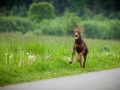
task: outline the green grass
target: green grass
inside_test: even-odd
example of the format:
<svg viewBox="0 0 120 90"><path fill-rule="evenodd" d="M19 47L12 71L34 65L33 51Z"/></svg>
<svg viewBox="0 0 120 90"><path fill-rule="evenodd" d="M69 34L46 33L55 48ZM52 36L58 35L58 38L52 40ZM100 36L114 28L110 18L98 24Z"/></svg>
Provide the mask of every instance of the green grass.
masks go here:
<svg viewBox="0 0 120 90"><path fill-rule="evenodd" d="M119 68L120 66L120 41L110 40L89 39L84 39L88 47L89 51L88 57L87 58L86 67L85 69L81 69L79 63L77 63L77 53L76 53L73 64L70 65L68 62L71 57L72 50L74 39L73 37L67 37L47 36L23 36L25 35L10 33L12 34L6 33L1 33L0 36L0 86L17 83L26 82L50 78L58 77L63 76L72 75L90 72L102 70L115 68Z"/></svg>

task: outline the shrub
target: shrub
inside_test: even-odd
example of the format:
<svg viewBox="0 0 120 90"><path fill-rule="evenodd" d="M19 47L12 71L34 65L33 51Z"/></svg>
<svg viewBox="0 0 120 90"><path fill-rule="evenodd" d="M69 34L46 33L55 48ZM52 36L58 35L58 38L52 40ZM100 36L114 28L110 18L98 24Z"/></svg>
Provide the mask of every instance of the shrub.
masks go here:
<svg viewBox="0 0 120 90"><path fill-rule="evenodd" d="M86 23L85 25L84 23L84 30L85 28L84 33L86 36L86 37L91 38L100 38L100 34L99 27L94 24L90 23Z"/></svg>
<svg viewBox="0 0 120 90"><path fill-rule="evenodd" d="M9 15L12 16L16 16L25 17L26 16L27 6L24 4L23 4L19 6L15 5L14 4L9 12Z"/></svg>
<svg viewBox="0 0 120 90"><path fill-rule="evenodd" d="M84 34L85 34L87 38L95 38L110 39L120 39L120 21L118 20L110 20L100 21L102 22L91 20L93 21L84 21L83 25L84 27Z"/></svg>
<svg viewBox="0 0 120 90"><path fill-rule="evenodd" d="M35 28L33 24L30 20L24 18L16 17L0 17L0 32L12 32L10 31L15 32L19 32L17 31L24 33L25 33L34 29Z"/></svg>
<svg viewBox="0 0 120 90"><path fill-rule="evenodd" d="M95 20L102 21L106 19L106 17L102 14L98 14L94 16L93 19Z"/></svg>
<svg viewBox="0 0 120 90"><path fill-rule="evenodd" d="M115 39L120 39L120 21L118 20L111 20L110 23L111 28L110 32L107 33L111 36L113 36L110 38Z"/></svg>
<svg viewBox="0 0 120 90"><path fill-rule="evenodd" d="M53 5L47 2L40 2L38 3L33 3L31 4L27 13L28 17L29 17L33 20L37 22L39 22L43 20L44 19L50 19L55 17L54 10L54 9Z"/></svg>
<svg viewBox="0 0 120 90"><path fill-rule="evenodd" d="M64 18L63 16L64 20L65 24L64 22L65 26L64 24L65 28L65 30L67 35L73 35L73 30L74 26L78 24L79 21L80 23L80 18L74 13L73 13L66 11L64 14Z"/></svg>
<svg viewBox="0 0 120 90"><path fill-rule="evenodd" d="M64 30L62 26L62 24L60 18L55 18L57 19L52 20L54 19L48 20L43 20L40 24L41 28L40 26L40 29L44 35L60 35L58 36L64 35ZM56 22L57 22L57 23L56 24Z"/></svg>
<svg viewBox="0 0 120 90"><path fill-rule="evenodd" d="M39 31L40 29L44 35L60 35L58 36L65 35L73 35L73 29L76 24L77 26L78 21L80 21L80 18L76 15L74 14L76 13L65 12L63 17L58 17L55 19L53 19L49 20L45 19L41 22L39 26L40 26L39 29L40 27Z"/></svg>
<svg viewBox="0 0 120 90"><path fill-rule="evenodd" d="M108 22L103 22L105 21L101 22L92 20L93 21L88 21L84 22L83 27L84 25L84 35L88 38L97 38L108 39L109 37L108 33L110 30L110 28Z"/></svg>

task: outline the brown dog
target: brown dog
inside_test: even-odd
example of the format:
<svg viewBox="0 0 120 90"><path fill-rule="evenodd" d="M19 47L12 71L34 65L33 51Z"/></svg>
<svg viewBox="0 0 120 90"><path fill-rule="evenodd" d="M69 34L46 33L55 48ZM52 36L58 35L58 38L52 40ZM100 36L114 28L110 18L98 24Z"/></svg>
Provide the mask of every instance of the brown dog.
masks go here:
<svg viewBox="0 0 120 90"><path fill-rule="evenodd" d="M70 61L68 62L71 64L72 64L75 52L77 51L78 55L77 60L77 62L80 62L80 66L81 68L85 68L86 56L87 58L88 51L87 47L85 43L82 39L80 35L80 34L82 31L82 27L81 25L79 30L78 27L78 26L77 24L73 30L74 32L74 36L75 40L73 48L72 57ZM83 66L82 64L82 60L81 62L82 58L81 60L83 54L84 58Z"/></svg>

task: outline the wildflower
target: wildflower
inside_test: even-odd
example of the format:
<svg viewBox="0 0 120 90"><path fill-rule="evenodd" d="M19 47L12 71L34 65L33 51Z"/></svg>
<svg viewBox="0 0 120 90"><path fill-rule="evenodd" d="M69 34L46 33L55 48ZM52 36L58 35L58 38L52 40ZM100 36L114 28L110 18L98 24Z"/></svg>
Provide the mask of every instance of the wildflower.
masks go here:
<svg viewBox="0 0 120 90"><path fill-rule="evenodd" d="M13 54L11 52L11 56L10 54L9 59L12 59L13 58Z"/></svg>
<svg viewBox="0 0 120 90"><path fill-rule="evenodd" d="M110 53L106 52L107 55Z"/></svg>
<svg viewBox="0 0 120 90"><path fill-rule="evenodd" d="M29 53L25 53L28 55L29 55Z"/></svg>
<svg viewBox="0 0 120 90"><path fill-rule="evenodd" d="M22 64L22 60L20 60L20 63L19 61L18 66L21 66Z"/></svg>
<svg viewBox="0 0 120 90"><path fill-rule="evenodd" d="M4 55L7 56L9 54L7 53Z"/></svg>
<svg viewBox="0 0 120 90"><path fill-rule="evenodd" d="M50 57L52 56L50 55L46 56L44 56L46 60Z"/></svg>
<svg viewBox="0 0 120 90"><path fill-rule="evenodd" d="M28 60L32 60L35 59L35 55L29 55L28 58Z"/></svg>
<svg viewBox="0 0 120 90"><path fill-rule="evenodd" d="M63 59L66 60L70 60L70 57L66 56L64 56Z"/></svg>

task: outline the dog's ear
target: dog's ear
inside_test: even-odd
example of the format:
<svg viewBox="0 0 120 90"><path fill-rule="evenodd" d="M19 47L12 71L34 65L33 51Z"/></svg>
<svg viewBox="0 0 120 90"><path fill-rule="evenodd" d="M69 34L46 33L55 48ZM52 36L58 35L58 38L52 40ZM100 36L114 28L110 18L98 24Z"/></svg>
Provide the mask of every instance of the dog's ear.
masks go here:
<svg viewBox="0 0 120 90"><path fill-rule="evenodd" d="M74 30L78 29L78 25L76 25L73 30Z"/></svg>
<svg viewBox="0 0 120 90"><path fill-rule="evenodd" d="M81 25L79 31L82 32L82 27Z"/></svg>

